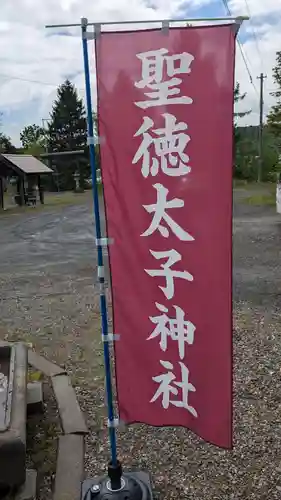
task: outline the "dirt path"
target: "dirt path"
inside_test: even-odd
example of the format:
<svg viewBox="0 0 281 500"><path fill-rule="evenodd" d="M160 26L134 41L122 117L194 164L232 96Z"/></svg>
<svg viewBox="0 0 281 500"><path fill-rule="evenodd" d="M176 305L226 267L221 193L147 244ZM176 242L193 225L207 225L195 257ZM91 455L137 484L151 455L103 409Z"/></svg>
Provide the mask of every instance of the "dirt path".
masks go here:
<svg viewBox="0 0 281 500"><path fill-rule="evenodd" d="M157 498L163 500L201 499L205 497L214 499L279 499L281 487L280 475L281 449L281 350L280 281L281 221L272 208L253 207L245 204L240 190L235 193L234 212L234 333L235 367L235 450L231 453L222 451L204 443L184 429L154 429L136 425L119 436L121 457L125 465L147 468L152 472ZM0 333L7 338L31 340L40 352L57 362L65 364L72 375L78 396L86 413L91 431L87 445L87 469L89 473L99 473L108 456L107 437L103 422L103 371L101 347L99 339L100 332L96 280L96 261L90 204L35 214L31 213L0 218Z"/></svg>

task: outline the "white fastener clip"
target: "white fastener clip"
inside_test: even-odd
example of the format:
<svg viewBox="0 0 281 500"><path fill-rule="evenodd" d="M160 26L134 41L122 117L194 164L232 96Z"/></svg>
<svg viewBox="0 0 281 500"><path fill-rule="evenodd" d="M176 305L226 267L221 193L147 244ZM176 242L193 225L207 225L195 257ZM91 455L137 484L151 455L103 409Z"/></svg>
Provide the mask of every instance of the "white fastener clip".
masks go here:
<svg viewBox="0 0 281 500"><path fill-rule="evenodd" d="M98 278L100 279L104 279L105 277L105 270L104 266L98 266Z"/></svg>
<svg viewBox="0 0 281 500"><path fill-rule="evenodd" d="M101 239L96 239L96 246L99 247L108 247L106 246L110 245L114 243L114 240L111 238L99 238Z"/></svg>
<svg viewBox="0 0 281 500"><path fill-rule="evenodd" d="M95 138L92 136L88 136L87 139L87 145L95 145Z"/></svg>
<svg viewBox="0 0 281 500"><path fill-rule="evenodd" d="M119 427L119 419L117 418L112 419L114 420L109 420L108 418L107 426L108 424L108 428L115 428Z"/></svg>
<svg viewBox="0 0 281 500"><path fill-rule="evenodd" d="M93 135L95 136L88 136L87 139L87 145L98 145L105 144L105 138L101 136Z"/></svg>
<svg viewBox="0 0 281 500"><path fill-rule="evenodd" d="M168 35L169 33L169 27L170 25L169 20L163 20L162 23L162 30L163 34Z"/></svg>
<svg viewBox="0 0 281 500"><path fill-rule="evenodd" d="M82 38L88 40L94 40L95 38L95 34L94 32L84 31L82 34Z"/></svg>
<svg viewBox="0 0 281 500"><path fill-rule="evenodd" d="M100 36L101 32L101 24L99 23L95 23L94 26L94 32L95 38L98 38Z"/></svg>
<svg viewBox="0 0 281 500"><path fill-rule="evenodd" d="M120 340L120 334L114 334L110 333L106 335L102 335L102 341L105 342L111 342Z"/></svg>
<svg viewBox="0 0 281 500"><path fill-rule="evenodd" d="M232 28L234 32L235 36L237 36L241 26L244 20L243 17L238 17L234 20L236 21L232 24Z"/></svg>

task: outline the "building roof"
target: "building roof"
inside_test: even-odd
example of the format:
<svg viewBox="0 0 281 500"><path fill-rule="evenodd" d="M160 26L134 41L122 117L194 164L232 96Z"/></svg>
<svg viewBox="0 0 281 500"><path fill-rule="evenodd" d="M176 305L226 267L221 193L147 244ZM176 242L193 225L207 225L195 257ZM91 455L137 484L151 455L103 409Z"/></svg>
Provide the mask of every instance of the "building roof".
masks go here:
<svg viewBox="0 0 281 500"><path fill-rule="evenodd" d="M11 167L15 167L25 174L48 174L53 173L53 170L48 167L43 163L31 155L11 154L2 154L0 157L0 162L1 158L5 160L11 164Z"/></svg>

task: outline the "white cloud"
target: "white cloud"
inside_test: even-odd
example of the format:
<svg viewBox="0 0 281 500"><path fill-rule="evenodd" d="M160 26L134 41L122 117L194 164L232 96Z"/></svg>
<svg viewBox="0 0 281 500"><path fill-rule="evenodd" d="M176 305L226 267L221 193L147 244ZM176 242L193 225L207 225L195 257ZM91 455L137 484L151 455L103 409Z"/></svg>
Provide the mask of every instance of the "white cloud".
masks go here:
<svg viewBox="0 0 281 500"><path fill-rule="evenodd" d="M185 8L188 16L188 8L201 7L208 4L210 0L126 0L97 0L93 2L86 0L1 0L0 43L0 84L1 108L5 113L3 129L12 136L15 143L19 144L19 132L23 126L35 121L40 124L42 118L48 117L57 87L68 75L76 84L82 97L84 84L81 42L79 28L70 31L76 36L59 36L53 31L44 29L45 24L51 24L79 22L82 15L93 21L118 21L132 19L160 19L174 17ZM255 40L247 40L244 47L255 85L258 89L259 82L256 78L262 70L267 74L266 88L273 89L272 70L275 60L275 53L281 46L281 20L276 25L276 16L281 0L247 0L252 16L252 24L245 22L243 30L252 35L252 25L256 26L256 32L262 57L262 63L259 57ZM254 112L245 119L245 123L258 123L258 98L246 72L245 67L238 49L237 56L236 78L240 81L241 90L248 93L243 105ZM235 15L247 14L245 0L230 0L229 5ZM265 92L265 112L273 102L268 92ZM90 58L93 71L93 57ZM275 25L269 18L275 19ZM263 23L263 15L267 16ZM9 115L13 116L12 121Z"/></svg>
<svg viewBox="0 0 281 500"><path fill-rule="evenodd" d="M241 15L245 14L246 15L250 14L251 17L254 18L257 16L263 16L261 15L267 16L276 13L280 13L280 0L236 0L230 0L229 5L231 12L235 15Z"/></svg>
<svg viewBox="0 0 281 500"><path fill-rule="evenodd" d="M280 8L280 0L249 0L247 2L251 16L250 21L244 21L244 33L251 37L242 46L253 81L251 84L239 47L237 45L236 77L241 84L241 90L247 93L247 97L242 105L252 110L251 114L243 119L243 123L248 124L258 124L259 120L259 101L260 81L256 78L263 72L266 76L264 91L264 115L266 116L270 108L274 103L274 99L270 94L274 87L272 72L276 57L276 51L281 49L281 20L280 16L276 18L275 14ZM245 0L232 0L230 3L233 15L249 13L245 9ZM266 18L260 17L266 14Z"/></svg>
<svg viewBox="0 0 281 500"><path fill-rule="evenodd" d="M143 0L108 0L106 3L102 0L91 2L87 0L1 0L0 42L0 84L1 108L6 114L12 111L18 111L20 116L22 110L35 99L41 104L37 105L38 123L43 118L48 116L57 86L69 75L79 75L71 79L82 89L84 88L82 54L80 32L79 28L71 31L75 36L59 36L53 31L44 29L46 24L58 24L79 23L82 16L88 17L91 21L100 21L138 19L152 19L173 17L183 0L175 0L168 2L164 0L157 0L157 9L151 7ZM28 114L19 120L17 133L15 122L12 126L4 123L5 131L11 134L14 141L18 144L20 128L30 122ZM93 56L91 59L93 67Z"/></svg>

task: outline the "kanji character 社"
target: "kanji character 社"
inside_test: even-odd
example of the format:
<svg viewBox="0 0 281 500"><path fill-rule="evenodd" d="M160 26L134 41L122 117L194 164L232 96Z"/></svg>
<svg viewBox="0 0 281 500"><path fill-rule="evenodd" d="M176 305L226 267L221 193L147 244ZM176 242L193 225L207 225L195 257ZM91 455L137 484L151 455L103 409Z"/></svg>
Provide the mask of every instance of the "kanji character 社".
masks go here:
<svg viewBox="0 0 281 500"><path fill-rule="evenodd" d="M168 371L152 378L153 381L159 384L159 387L150 401L152 403L162 396L162 406L165 410L169 408L170 404L179 408L183 408L190 412L195 417L199 417L196 409L189 404L189 392L195 392L196 390L194 386L189 381L189 369L181 362L179 362L181 370L181 381L177 383L176 378L173 372L174 368L173 364L168 361L164 361L160 360L161 365ZM171 399L171 396L179 396L179 389L181 393L181 397L178 399Z"/></svg>

